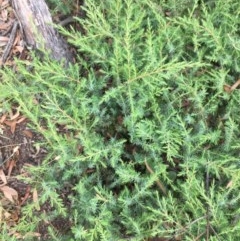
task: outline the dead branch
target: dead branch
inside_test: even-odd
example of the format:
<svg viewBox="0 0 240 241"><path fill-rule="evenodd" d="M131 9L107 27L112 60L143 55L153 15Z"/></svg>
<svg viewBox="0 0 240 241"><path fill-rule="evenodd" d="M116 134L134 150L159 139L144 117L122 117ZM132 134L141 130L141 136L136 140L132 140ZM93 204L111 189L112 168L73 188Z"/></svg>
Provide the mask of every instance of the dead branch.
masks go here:
<svg viewBox="0 0 240 241"><path fill-rule="evenodd" d="M44 0L12 0L12 6L14 10L22 30L24 39L28 47L39 50L44 53L48 52L53 59L59 61L63 61L67 64L73 61L73 57L69 47L67 43L59 34L53 26L53 22L48 8Z"/></svg>

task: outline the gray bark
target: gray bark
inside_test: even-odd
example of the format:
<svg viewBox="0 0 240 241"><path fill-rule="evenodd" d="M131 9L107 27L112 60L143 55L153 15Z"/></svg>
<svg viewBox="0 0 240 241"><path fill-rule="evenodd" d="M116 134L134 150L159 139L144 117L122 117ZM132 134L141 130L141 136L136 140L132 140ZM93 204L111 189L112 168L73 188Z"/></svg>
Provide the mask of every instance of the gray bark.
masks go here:
<svg viewBox="0 0 240 241"><path fill-rule="evenodd" d="M58 61L62 61L67 64L73 61L73 57L69 47L67 43L59 34L53 26L53 22L48 8L44 0L12 0L12 6L15 12L17 18L21 27L26 45L31 48L39 50L42 52L48 52L52 58Z"/></svg>

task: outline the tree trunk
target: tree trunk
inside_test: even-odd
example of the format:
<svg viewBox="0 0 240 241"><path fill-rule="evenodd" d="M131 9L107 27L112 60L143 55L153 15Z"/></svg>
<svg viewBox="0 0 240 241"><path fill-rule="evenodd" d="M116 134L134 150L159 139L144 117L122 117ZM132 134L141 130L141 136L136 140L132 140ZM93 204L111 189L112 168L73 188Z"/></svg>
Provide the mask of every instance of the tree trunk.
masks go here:
<svg viewBox="0 0 240 241"><path fill-rule="evenodd" d="M67 65L73 61L73 57L69 47L67 43L58 33L53 27L53 22L48 8L44 0L12 0L12 6L14 10L20 25L26 45L31 48L39 50L42 52L48 52L53 59L58 61L62 61Z"/></svg>

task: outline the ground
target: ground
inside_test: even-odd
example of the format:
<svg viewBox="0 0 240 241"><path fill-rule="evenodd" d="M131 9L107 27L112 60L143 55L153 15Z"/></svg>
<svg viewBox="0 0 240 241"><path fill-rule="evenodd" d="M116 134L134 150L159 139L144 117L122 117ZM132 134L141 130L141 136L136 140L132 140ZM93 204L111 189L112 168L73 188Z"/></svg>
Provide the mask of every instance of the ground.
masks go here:
<svg viewBox="0 0 240 241"><path fill-rule="evenodd" d="M37 143L41 142L44 139L38 134L29 128L29 120L20 114L19 108L12 107L13 111L9 113L1 113L0 126L0 164L1 182L0 189L2 192L0 196L1 205L3 210L2 215L3 217L1 221L6 221L11 226L17 223L21 213L21 207L25 205L30 200L33 198L33 189L29 184L22 181L21 177L28 177L27 167L33 165L40 165L46 153L45 149L40 148Z"/></svg>
<svg viewBox="0 0 240 241"><path fill-rule="evenodd" d="M22 178L29 177L29 173L27 171L27 167L34 165L41 165L41 163L47 153L39 144L44 141L43 137L34 130L30 128L30 123L28 119L21 114L20 106L12 106L10 111L6 111L0 107L0 213L1 211L0 220L1 223L6 223L9 228L13 227L18 223L21 216L21 210L27 203L36 201L38 195L37 191L28 183L22 181ZM11 7L9 0L0 0L0 67L6 66L15 70L14 58L22 59L26 60L30 58L28 54L28 50L24 47L24 41L20 29L18 29L13 33L14 24L17 20ZM63 220L58 219L53 221L51 224L55 229L64 230L69 229L69 223L67 223ZM36 233L36 237L41 236L42 240L47 239L47 234L46 229L49 224L45 223L42 223ZM52 207L47 203L40 207L39 212L46 212ZM11 39L14 33L14 38ZM16 236L18 234L12 234Z"/></svg>

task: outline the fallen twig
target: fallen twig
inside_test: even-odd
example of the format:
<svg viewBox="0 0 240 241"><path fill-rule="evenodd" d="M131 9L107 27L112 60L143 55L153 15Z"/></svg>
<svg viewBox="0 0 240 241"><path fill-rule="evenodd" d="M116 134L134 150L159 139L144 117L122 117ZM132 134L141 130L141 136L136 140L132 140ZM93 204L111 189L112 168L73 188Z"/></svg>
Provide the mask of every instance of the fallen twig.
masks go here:
<svg viewBox="0 0 240 241"><path fill-rule="evenodd" d="M226 85L224 85L224 91L228 93L230 93L236 89L240 84L240 79L238 79L232 86Z"/></svg>
<svg viewBox="0 0 240 241"><path fill-rule="evenodd" d="M17 30L18 26L18 22L16 20L13 24L9 40L7 45L4 51L2 56L1 65L3 65L6 61L13 46L16 35Z"/></svg>
<svg viewBox="0 0 240 241"><path fill-rule="evenodd" d="M168 194L167 193L166 189L162 182L159 180L157 180L156 183L164 195ZM148 173L154 174L154 172L148 164L146 160L145 159L145 163L147 170L150 172Z"/></svg>

